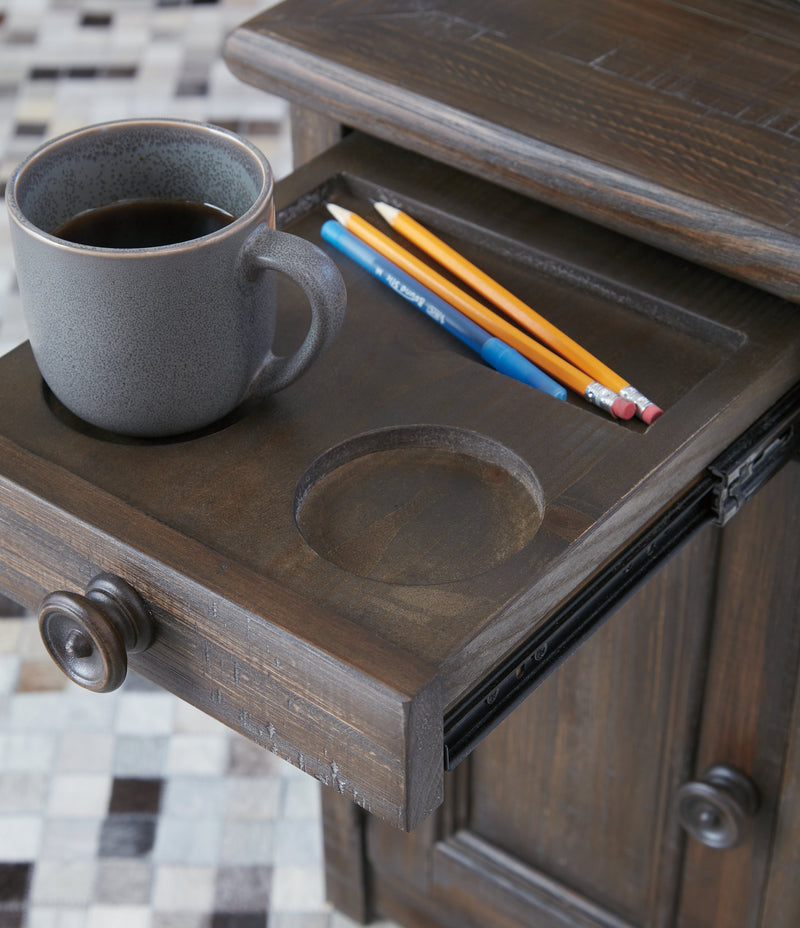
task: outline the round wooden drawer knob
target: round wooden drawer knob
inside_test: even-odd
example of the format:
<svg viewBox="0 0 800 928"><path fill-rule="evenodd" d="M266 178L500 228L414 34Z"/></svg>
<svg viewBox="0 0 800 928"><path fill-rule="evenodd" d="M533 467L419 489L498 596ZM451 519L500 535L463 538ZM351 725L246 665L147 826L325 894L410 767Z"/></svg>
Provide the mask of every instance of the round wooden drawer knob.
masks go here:
<svg viewBox="0 0 800 928"><path fill-rule="evenodd" d="M702 779L684 784L679 790L677 810L680 824L695 838L710 848L729 849L740 844L747 835L759 806L759 793L752 781L744 774L730 766L716 765L707 770Z"/></svg>
<svg viewBox="0 0 800 928"><path fill-rule="evenodd" d="M73 682L94 692L110 692L121 685L127 675L128 653L143 652L153 639L153 625L145 603L131 586L116 576L104 573L97 576L91 581L83 595L60 591L52 592L43 600L39 617L40 634L47 650L58 665Z"/></svg>

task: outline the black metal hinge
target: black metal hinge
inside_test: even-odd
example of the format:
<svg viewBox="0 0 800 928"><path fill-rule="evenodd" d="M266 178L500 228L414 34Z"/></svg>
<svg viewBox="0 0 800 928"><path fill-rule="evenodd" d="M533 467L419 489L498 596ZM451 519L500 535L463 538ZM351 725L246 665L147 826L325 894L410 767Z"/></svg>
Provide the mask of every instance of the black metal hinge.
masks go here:
<svg viewBox="0 0 800 928"><path fill-rule="evenodd" d="M786 463L800 452L800 387L799 383L712 463L698 480L600 573L543 623L542 631L535 633L446 715L444 725L445 769L451 770L598 627L624 600L699 528L710 521L723 526Z"/></svg>

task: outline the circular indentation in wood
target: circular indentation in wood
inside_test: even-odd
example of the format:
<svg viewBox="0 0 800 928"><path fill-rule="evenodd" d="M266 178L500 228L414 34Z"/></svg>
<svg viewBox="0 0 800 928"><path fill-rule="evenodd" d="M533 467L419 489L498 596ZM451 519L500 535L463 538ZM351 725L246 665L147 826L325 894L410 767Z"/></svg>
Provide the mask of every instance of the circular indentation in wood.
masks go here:
<svg viewBox="0 0 800 928"><path fill-rule="evenodd" d="M543 495L534 473L519 457L495 441L470 431L440 426L406 426L362 434L330 450L311 466L298 486L295 501L295 521L305 540L320 556L351 573L374 580L405 585L433 585L467 579L498 566L529 544L542 521Z"/></svg>

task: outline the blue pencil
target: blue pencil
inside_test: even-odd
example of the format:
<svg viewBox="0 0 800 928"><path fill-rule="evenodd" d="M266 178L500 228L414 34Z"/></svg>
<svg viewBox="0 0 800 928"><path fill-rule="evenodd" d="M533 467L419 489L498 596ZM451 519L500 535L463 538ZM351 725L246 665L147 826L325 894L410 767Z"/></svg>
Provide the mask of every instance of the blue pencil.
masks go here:
<svg viewBox="0 0 800 928"><path fill-rule="evenodd" d="M359 239L334 220L327 220L322 227L323 238L415 306L477 353L491 366L502 373L564 401L568 395L565 388L500 339L491 335Z"/></svg>

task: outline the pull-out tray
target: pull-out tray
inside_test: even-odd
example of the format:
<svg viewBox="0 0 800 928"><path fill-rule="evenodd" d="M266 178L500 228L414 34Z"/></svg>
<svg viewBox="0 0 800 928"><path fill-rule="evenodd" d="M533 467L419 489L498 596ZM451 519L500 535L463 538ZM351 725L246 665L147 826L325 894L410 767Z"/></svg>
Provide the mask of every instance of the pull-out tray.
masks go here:
<svg viewBox="0 0 800 928"><path fill-rule="evenodd" d="M97 433L72 417L49 395L26 344L0 361L0 587L32 608L52 589L81 590L101 570L120 575L144 596L156 621L156 641L130 663L135 669L403 829L413 827L439 803L443 783L443 718L516 648L542 630L557 608L580 590L702 474L710 462L800 379L800 318L791 304L459 172L376 141L352 134L339 147L279 184L280 224L320 244L325 202L335 201L371 216L370 199L386 199L403 206L613 366L666 410L653 425L615 421L577 396L563 402L495 372L379 282L332 250L348 285L348 318L334 346L297 384L204 433L173 441L132 442ZM307 323L303 298L286 283L279 324L288 352Z"/></svg>

